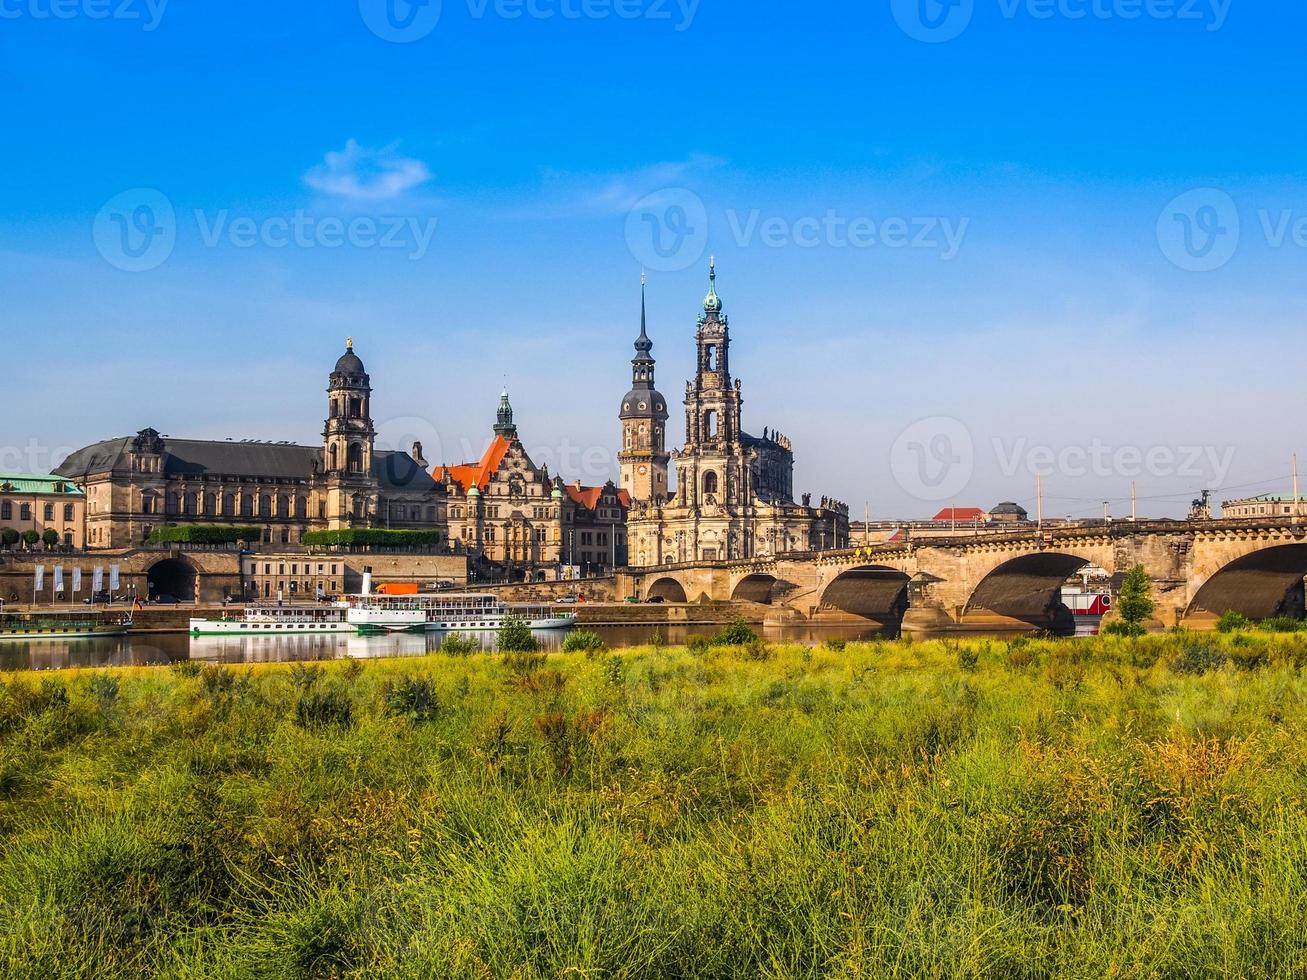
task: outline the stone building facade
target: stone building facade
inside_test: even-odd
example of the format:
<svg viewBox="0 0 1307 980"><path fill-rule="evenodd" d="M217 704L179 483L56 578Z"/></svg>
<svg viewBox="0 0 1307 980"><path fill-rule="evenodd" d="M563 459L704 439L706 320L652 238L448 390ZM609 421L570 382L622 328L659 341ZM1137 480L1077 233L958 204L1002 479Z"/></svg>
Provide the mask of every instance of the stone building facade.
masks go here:
<svg viewBox="0 0 1307 980"><path fill-rule="evenodd" d="M628 528L630 564L644 566L678 562L725 560L847 547L849 542L849 507L826 497L814 508L808 495L794 502L792 446L787 438L766 428L761 438L745 433L742 423L743 388L730 371L730 325L717 292L715 262L710 269L709 291L696 327L697 369L685 392L686 442L671 458L676 464L676 492L665 489L668 457L662 452L666 415L657 409L667 403L653 385L654 368L644 315L634 366L633 389L622 405L623 451L619 457L624 487L632 492ZM640 467L647 467L652 479L645 483ZM641 442L639 426L647 426L648 437Z"/></svg>
<svg viewBox="0 0 1307 980"><path fill-rule="evenodd" d="M0 529L9 529L20 536L31 531L43 536L50 530L57 534L59 546L80 550L83 544L83 524L85 509L85 495L73 482L57 475L37 476L0 474Z"/></svg>
<svg viewBox="0 0 1307 980"><path fill-rule="evenodd" d="M501 397L492 441L481 458L474 462L436 468L432 475L447 496L450 539L495 566L486 572L491 575L517 581L539 581L603 573L626 563L626 517L629 497L611 483L603 487L568 486L532 461L520 441L507 391Z"/></svg>
<svg viewBox="0 0 1307 980"><path fill-rule="evenodd" d="M83 537L88 549L120 549L142 545L157 527L189 524L258 526L264 544L297 544L305 531L362 528L442 530L446 527L445 500L429 473L419 444L410 453L377 451L371 412L372 383L350 340L329 377L327 413L321 447L253 441L219 441L172 439L149 427L132 436L103 441L76 451L56 471L56 476L82 487L86 500Z"/></svg>

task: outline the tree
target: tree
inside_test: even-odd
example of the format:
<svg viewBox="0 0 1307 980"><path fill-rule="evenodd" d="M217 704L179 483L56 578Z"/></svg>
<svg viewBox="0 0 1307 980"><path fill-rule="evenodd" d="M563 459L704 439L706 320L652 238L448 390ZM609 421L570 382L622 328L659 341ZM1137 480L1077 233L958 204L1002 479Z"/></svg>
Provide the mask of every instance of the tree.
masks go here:
<svg viewBox="0 0 1307 980"><path fill-rule="evenodd" d="M40 534L32 528L22 533L22 540L29 549L33 548L40 539Z"/></svg>
<svg viewBox="0 0 1307 980"><path fill-rule="evenodd" d="M0 529L0 543L6 549L12 549L21 539L21 534L15 529L8 527Z"/></svg>
<svg viewBox="0 0 1307 980"><path fill-rule="evenodd" d="M499 630L498 641L498 651L506 653L533 653L539 651L539 642L526 621L518 617L508 616L504 620Z"/></svg>
<svg viewBox="0 0 1307 980"><path fill-rule="evenodd" d="M1152 586L1148 574L1142 565L1136 565L1126 575L1115 607L1119 617L1119 622L1111 625L1110 632L1120 635L1131 636L1143 636L1146 631L1144 624L1155 612L1156 604L1152 597Z"/></svg>
<svg viewBox="0 0 1307 980"><path fill-rule="evenodd" d="M47 549L52 549L57 546L60 540L58 532L52 528L48 528L42 533L41 538L43 543Z"/></svg>

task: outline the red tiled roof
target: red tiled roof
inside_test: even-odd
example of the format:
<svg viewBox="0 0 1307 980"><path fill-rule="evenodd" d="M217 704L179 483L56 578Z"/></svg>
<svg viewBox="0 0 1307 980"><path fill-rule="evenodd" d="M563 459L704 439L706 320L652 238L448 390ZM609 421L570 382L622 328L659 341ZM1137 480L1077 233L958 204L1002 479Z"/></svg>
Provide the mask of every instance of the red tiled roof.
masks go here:
<svg viewBox="0 0 1307 980"><path fill-rule="evenodd" d="M583 487L576 484L567 486L566 491L568 495L573 501L590 510L594 510L598 505L602 497L605 487ZM630 493L624 489L617 491L616 496L623 507L630 508Z"/></svg>
<svg viewBox="0 0 1307 980"><path fill-rule="evenodd" d="M936 522L971 522L982 521L988 516L986 512L979 508L971 507L969 508L946 508L932 519Z"/></svg>
<svg viewBox="0 0 1307 980"><path fill-rule="evenodd" d="M433 478L438 482L444 482L446 473L468 493L474 486L480 491L484 491L488 485L491 477L498 469L511 444L504 436L496 436L479 462L448 467L440 466L433 469Z"/></svg>

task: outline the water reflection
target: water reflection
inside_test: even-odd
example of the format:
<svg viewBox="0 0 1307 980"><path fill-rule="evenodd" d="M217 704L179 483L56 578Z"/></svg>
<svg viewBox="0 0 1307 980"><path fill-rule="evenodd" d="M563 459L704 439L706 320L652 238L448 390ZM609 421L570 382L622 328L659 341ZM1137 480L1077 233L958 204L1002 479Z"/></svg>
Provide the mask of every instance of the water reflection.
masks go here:
<svg viewBox="0 0 1307 980"><path fill-rule="evenodd" d="M421 634L394 634L367 637L344 635L293 636L214 636L193 638L185 634L157 634L79 639L11 640L0 643L0 672L132 666L162 666L190 659L224 664L253 664L347 659L417 658L438 652L447 633ZM612 648L650 644L656 635L664 645L682 645L695 635L711 635L721 628L713 626L650 626L593 627ZM864 640L885 635L878 630L847 626L757 628L768 642L819 644L829 639ZM537 631L536 635L545 650L559 650L567 634L563 631ZM485 650L494 650L497 634L493 631L463 633Z"/></svg>

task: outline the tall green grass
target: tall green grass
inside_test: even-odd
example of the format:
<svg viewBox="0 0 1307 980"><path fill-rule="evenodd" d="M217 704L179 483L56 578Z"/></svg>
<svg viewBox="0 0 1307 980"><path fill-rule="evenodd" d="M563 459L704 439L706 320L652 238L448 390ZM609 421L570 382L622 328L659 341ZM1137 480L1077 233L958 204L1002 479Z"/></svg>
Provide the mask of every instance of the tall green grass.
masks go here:
<svg viewBox="0 0 1307 980"><path fill-rule="evenodd" d="M1307 636L1244 634L1123 639L827 646L587 651L539 659L489 654L386 663L90 672L9 678L0 697L0 975L39 977L1107 977L1301 976L1307 969L1306 659Z"/></svg>

